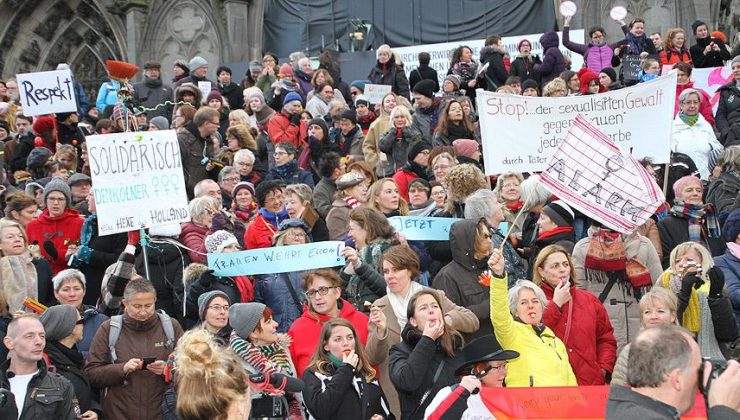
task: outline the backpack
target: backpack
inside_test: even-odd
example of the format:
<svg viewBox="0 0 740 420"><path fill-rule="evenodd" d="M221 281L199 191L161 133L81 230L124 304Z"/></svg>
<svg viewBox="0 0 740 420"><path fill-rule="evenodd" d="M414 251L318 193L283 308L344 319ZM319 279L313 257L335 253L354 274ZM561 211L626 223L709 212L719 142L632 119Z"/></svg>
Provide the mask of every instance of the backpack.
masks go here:
<svg viewBox="0 0 740 420"><path fill-rule="evenodd" d="M123 320L123 315L117 315L110 318L109 341L109 346L111 359L114 364L117 360L117 356L115 346L120 336ZM163 311L160 310L156 312L161 322L166 338L165 347L170 350L174 350L175 340L175 335L174 328L171 317Z"/></svg>

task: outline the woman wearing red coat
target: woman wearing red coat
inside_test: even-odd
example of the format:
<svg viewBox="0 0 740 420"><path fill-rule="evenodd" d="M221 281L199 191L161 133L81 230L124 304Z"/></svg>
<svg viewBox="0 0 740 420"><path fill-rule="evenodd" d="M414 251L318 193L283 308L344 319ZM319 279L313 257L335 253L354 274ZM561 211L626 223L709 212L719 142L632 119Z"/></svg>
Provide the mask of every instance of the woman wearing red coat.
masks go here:
<svg viewBox="0 0 740 420"><path fill-rule="evenodd" d="M181 224L181 234L178 240L188 248L188 255L191 261L195 263L206 263L207 258L206 255L205 238L210 230L214 214L218 213L219 203L214 197L207 196L197 197L190 201L189 206L191 221Z"/></svg>
<svg viewBox="0 0 740 420"><path fill-rule="evenodd" d="M570 363L579 385L605 385L615 365L617 344L607 312L603 305L592 293L573 288L575 275L570 256L564 248L558 245L549 245L540 251L535 261L534 282L542 288L548 300L543 316L544 324L554 331L555 335L564 342L568 351Z"/></svg>
<svg viewBox="0 0 740 420"><path fill-rule="evenodd" d="M44 189L43 198L46 208L37 219L30 221L25 228L29 243L37 243L41 249L43 256L50 261L52 270L55 274L68 267L68 258L77 251L77 245L81 236L81 230L84 220L76 210L70 208L71 204L71 194L69 186L62 178L53 178Z"/></svg>
<svg viewBox="0 0 740 420"><path fill-rule="evenodd" d="M262 181L257 187L255 193L259 209L256 216L248 226L244 236L244 240L245 248L249 250L270 247L273 245L273 240L280 224L284 220L290 218L284 207L285 203L285 197L284 195L285 185L282 181L274 180Z"/></svg>

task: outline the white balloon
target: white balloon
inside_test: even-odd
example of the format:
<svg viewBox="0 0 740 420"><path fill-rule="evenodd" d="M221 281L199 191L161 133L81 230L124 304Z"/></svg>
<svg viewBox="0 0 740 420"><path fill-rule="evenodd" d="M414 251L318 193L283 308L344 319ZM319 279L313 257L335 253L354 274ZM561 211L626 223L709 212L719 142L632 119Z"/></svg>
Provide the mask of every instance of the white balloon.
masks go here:
<svg viewBox="0 0 740 420"><path fill-rule="evenodd" d="M562 16L568 17L573 16L575 15L577 11L577 7L575 3L572 1L564 1L559 5L559 10Z"/></svg>
<svg viewBox="0 0 740 420"><path fill-rule="evenodd" d="M616 6L611 9L610 13L610 17L615 20L620 20L624 19L627 15L627 11L625 7L621 6Z"/></svg>

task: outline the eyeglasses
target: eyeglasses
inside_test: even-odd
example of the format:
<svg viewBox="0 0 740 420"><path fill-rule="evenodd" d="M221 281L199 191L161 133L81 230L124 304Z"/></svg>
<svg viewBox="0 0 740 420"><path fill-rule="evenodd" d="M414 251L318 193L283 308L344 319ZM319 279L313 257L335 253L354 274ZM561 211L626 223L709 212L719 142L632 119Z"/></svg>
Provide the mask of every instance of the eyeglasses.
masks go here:
<svg viewBox="0 0 740 420"><path fill-rule="evenodd" d="M435 191L430 194L433 196L442 196L446 195L446 191L445 190L441 190L439 191Z"/></svg>
<svg viewBox="0 0 740 420"><path fill-rule="evenodd" d="M303 238L307 239L308 238L305 232L289 232L285 235L287 236L295 239L296 238Z"/></svg>
<svg viewBox="0 0 740 420"><path fill-rule="evenodd" d="M505 183L501 186L504 188L515 188L519 187L520 184L518 183Z"/></svg>
<svg viewBox="0 0 740 420"><path fill-rule="evenodd" d="M276 151L272 154L275 156L286 155L288 155L288 153L283 151Z"/></svg>
<svg viewBox="0 0 740 420"><path fill-rule="evenodd" d="M242 162L236 162L236 165L246 167L252 167L253 165L252 163Z"/></svg>
<svg viewBox="0 0 740 420"><path fill-rule="evenodd" d="M240 179L240 177L230 177L228 178L223 178L223 181L226 182L238 182Z"/></svg>
<svg viewBox="0 0 740 420"><path fill-rule="evenodd" d="M423 150L418 153L420 154L428 155L430 154L430 150Z"/></svg>
<svg viewBox="0 0 740 420"><path fill-rule="evenodd" d="M683 101L682 104L691 105L699 105L700 103L699 101L691 100L685 100L687 101Z"/></svg>
<svg viewBox="0 0 740 420"><path fill-rule="evenodd" d="M329 290L336 288L334 287L326 287L322 286L317 289L312 289L305 292L305 295L309 298L313 298L315 297L317 293L321 296L325 296L328 294Z"/></svg>
<svg viewBox="0 0 740 420"><path fill-rule="evenodd" d="M436 171L448 169L450 168L450 165L435 165L433 168L434 171Z"/></svg>
<svg viewBox="0 0 740 420"><path fill-rule="evenodd" d="M220 311L228 312L230 306L228 305L212 305L207 307L210 309L217 311L215 312L222 312Z"/></svg>
<svg viewBox="0 0 740 420"><path fill-rule="evenodd" d="M504 363L498 366L490 365L488 365L488 369L495 371L502 371L506 369L507 367L508 362L504 362Z"/></svg>
<svg viewBox="0 0 740 420"><path fill-rule="evenodd" d="M61 198L53 197L49 197L48 196L47 201L58 202L65 202L66 200L66 198L62 197Z"/></svg>

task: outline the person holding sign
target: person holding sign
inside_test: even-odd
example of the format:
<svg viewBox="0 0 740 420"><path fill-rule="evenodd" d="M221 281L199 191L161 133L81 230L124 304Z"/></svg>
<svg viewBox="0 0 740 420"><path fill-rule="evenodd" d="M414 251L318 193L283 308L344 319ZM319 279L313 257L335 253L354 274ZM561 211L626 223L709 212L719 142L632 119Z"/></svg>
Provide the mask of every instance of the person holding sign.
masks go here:
<svg viewBox="0 0 740 420"><path fill-rule="evenodd" d="M606 385L613 370L617 355L617 344L608 314L603 305L593 294L575 287L575 272L568 253L562 246L552 245L546 247L536 256L533 282L541 287L548 299L543 316L545 325L551 328L558 338L562 340L568 350L569 359L579 385Z"/></svg>
<svg viewBox="0 0 740 420"><path fill-rule="evenodd" d="M521 279L507 292L507 279L503 255L500 250L494 249L487 263L492 273L490 291L490 312L495 335L502 347L518 352L520 357L510 362L506 379L507 385L515 387L552 386L577 386L577 381L569 362L568 353L564 344L543 322L543 315L547 299L542 289L531 281Z"/></svg>
<svg viewBox="0 0 740 420"><path fill-rule="evenodd" d="M372 84L391 85L393 93L408 99L410 91L408 80L400 62L397 62L397 56L387 44L382 44L376 51L377 64L371 69L367 78Z"/></svg>

